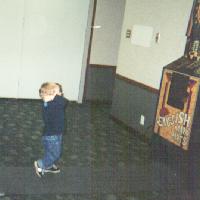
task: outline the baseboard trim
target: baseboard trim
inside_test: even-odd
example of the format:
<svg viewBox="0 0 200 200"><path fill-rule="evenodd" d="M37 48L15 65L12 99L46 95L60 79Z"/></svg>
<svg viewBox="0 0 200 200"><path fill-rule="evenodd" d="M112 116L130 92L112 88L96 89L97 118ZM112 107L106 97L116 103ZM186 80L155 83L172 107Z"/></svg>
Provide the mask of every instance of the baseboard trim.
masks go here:
<svg viewBox="0 0 200 200"><path fill-rule="evenodd" d="M108 69L109 68L115 70L116 70L116 66L109 65L97 64L89 64L89 67L98 68L104 68Z"/></svg>
<svg viewBox="0 0 200 200"><path fill-rule="evenodd" d="M142 83L138 82L134 80L132 80L121 75L117 74L116 73L116 78L120 80L122 80L132 85L137 86L142 89L144 89L153 93L158 94L159 94L159 90L146 85Z"/></svg>

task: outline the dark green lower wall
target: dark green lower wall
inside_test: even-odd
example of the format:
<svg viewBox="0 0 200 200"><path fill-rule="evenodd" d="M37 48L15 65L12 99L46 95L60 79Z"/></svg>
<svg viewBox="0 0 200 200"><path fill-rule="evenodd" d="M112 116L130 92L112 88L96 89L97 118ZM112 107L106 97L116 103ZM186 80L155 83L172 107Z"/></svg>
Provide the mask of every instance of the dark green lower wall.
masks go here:
<svg viewBox="0 0 200 200"><path fill-rule="evenodd" d="M132 128L141 132L145 132L145 134L151 134L149 133L153 131L146 131L148 130L152 130L154 125L154 121L156 109L157 105L158 93L153 92L124 80L122 80L116 77L115 82L112 101L112 106L111 113L112 117L120 121L124 124L131 128ZM141 114L145 117L144 125L140 125Z"/></svg>
<svg viewBox="0 0 200 200"><path fill-rule="evenodd" d="M134 129L146 134L151 134L153 129L156 109L158 97L158 91L153 91L147 87L137 83L136 85L134 81L125 78L123 79L115 73L115 67L110 66L90 65L87 70L86 82L85 87L84 100L89 101L96 101L101 102L112 103L111 114L112 117L119 122L123 123L126 126ZM141 114L145 117L144 125L140 125Z"/></svg>
<svg viewBox="0 0 200 200"><path fill-rule="evenodd" d="M87 69L86 79L84 96L84 100L92 101L96 101L103 102L112 103L112 99L114 83L115 79L115 73L116 67L112 66L94 65L89 65Z"/></svg>

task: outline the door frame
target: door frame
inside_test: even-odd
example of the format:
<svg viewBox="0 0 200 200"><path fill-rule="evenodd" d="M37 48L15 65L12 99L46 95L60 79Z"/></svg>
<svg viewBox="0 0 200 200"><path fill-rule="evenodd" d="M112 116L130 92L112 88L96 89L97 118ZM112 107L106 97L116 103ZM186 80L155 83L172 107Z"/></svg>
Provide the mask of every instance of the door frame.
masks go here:
<svg viewBox="0 0 200 200"><path fill-rule="evenodd" d="M86 85L88 68L90 64L90 60L91 50L93 35L93 29L95 21L96 11L97 4L97 0L90 0L90 3L88 15L88 21L86 33L85 39L84 52L82 64L82 67L80 81L79 88L78 103L82 103L85 98L86 90Z"/></svg>

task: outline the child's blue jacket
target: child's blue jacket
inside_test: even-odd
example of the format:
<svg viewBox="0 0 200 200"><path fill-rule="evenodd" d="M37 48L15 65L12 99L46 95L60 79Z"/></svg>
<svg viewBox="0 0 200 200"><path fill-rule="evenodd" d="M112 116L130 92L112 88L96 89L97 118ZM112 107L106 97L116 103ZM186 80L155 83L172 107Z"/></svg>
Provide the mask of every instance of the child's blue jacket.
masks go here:
<svg viewBox="0 0 200 200"><path fill-rule="evenodd" d="M54 135L58 135L63 134L65 125L64 126L65 116L65 108L67 105L68 101L62 96L56 95L54 99L52 101L46 102L43 103L42 109L44 124L44 130L43 135L49 135L47 136Z"/></svg>

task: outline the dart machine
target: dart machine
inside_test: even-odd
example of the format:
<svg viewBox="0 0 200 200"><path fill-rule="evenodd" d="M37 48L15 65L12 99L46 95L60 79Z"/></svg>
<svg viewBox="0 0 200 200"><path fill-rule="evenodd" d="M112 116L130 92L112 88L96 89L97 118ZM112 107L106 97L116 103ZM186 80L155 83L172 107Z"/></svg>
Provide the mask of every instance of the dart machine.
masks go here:
<svg viewBox="0 0 200 200"><path fill-rule="evenodd" d="M173 62L169 64L163 68L162 79L160 87L160 91L155 120L154 132L169 142L185 150L189 149L192 134L198 134L193 130L200 125L200 58L200 1L196 0L193 5L186 35L187 35L187 40L184 55L180 58Z"/></svg>

